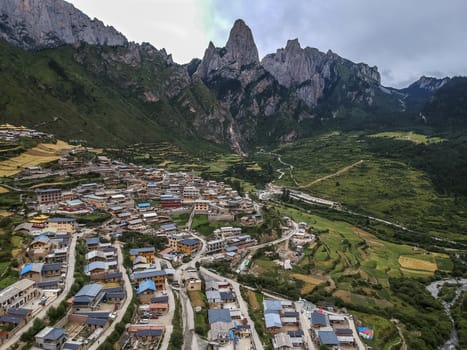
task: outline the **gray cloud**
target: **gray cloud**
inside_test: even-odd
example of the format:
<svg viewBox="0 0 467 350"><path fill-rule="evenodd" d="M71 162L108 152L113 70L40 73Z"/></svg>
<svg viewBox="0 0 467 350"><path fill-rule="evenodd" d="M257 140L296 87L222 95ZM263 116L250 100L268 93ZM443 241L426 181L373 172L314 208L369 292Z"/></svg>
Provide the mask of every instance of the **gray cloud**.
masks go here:
<svg viewBox="0 0 467 350"><path fill-rule="evenodd" d="M448 75L467 75L467 41L465 37L467 33L467 1L463 0L440 1L436 0L399 0L385 1L363 0L327 0L323 1L311 0L289 0L285 1L255 0L243 0L233 1L213 0L211 6L215 36L213 40L219 46L224 45L230 28L224 24L233 22L236 18L243 18L252 29L259 51L262 56L284 46L288 38L298 38L303 46L316 47L323 51L330 49L342 56L356 62L364 62L370 65L377 65L382 74L383 85L402 87L422 75L442 77Z"/></svg>

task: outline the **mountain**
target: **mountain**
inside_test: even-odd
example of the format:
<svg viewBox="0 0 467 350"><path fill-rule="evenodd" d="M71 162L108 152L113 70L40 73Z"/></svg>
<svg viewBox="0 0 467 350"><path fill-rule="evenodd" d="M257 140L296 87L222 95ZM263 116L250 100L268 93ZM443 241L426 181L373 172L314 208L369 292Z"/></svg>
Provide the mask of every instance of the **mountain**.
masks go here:
<svg viewBox="0 0 467 350"><path fill-rule="evenodd" d="M467 127L467 77L455 77L445 81L438 89L436 89L429 101L423 106L421 114L427 124L438 128L448 128L454 130L458 130Z"/></svg>
<svg viewBox="0 0 467 350"><path fill-rule="evenodd" d="M190 146L195 142L210 147L227 147L241 154L255 146L280 142L288 142L311 134L323 128L376 128L421 122L415 117L437 93L447 87L450 81L423 77L406 89L398 90L382 86L377 68L363 63L354 63L330 51L324 53L315 48L302 47L297 39L289 40L284 47L260 60L251 29L241 20L235 21L225 46L220 48L210 43L202 59L195 59L187 65L178 65L164 49L158 49L147 43L131 43L119 32L96 19L91 19L72 5L62 0L3 0L0 4L0 40L0 121L25 124L64 138L101 146L165 140Z"/></svg>
<svg viewBox="0 0 467 350"><path fill-rule="evenodd" d="M286 47L266 56L260 62L257 49L250 28L241 20L237 20L231 30L225 47L219 48L210 43L193 76L199 76L229 111L238 125L243 142L247 145L279 141L289 141L301 136L305 136L331 121L348 123L349 119L356 118L362 120L372 116L380 109L402 110L398 95L394 96L381 89L380 77L377 68L361 63L356 64L330 51L324 53L314 48L302 48L297 39L288 41Z"/></svg>
<svg viewBox="0 0 467 350"><path fill-rule="evenodd" d="M1 0L0 5L0 36L16 46L25 49L32 50L56 47L66 44L76 44L83 42L94 45L121 46L127 44L127 39L112 27L105 26L102 22L96 19L92 20L86 15L77 9L71 4L61 0Z"/></svg>

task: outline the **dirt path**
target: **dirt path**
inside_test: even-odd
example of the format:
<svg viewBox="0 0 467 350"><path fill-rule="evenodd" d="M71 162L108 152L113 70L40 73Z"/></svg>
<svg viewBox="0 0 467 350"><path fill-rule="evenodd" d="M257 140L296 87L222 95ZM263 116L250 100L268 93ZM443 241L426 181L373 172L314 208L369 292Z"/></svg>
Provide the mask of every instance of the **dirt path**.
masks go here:
<svg viewBox="0 0 467 350"><path fill-rule="evenodd" d="M334 177L339 176L356 167L364 163L364 160L359 160L359 161L343 168L332 174L328 175L325 176L315 180L305 185L302 185L298 188L306 188L311 186Z"/></svg>

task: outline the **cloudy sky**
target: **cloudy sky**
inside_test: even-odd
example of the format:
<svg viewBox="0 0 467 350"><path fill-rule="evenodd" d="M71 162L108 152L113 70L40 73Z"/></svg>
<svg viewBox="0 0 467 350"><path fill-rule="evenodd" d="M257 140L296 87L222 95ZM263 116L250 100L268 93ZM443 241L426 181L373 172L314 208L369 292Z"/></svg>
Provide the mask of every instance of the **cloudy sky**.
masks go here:
<svg viewBox="0 0 467 350"><path fill-rule="evenodd" d="M124 34L130 40L138 42L148 41L158 48L164 48L173 55L175 62L185 63L195 56L201 58L210 40L217 46L224 46L234 19L241 18L251 27L261 57L285 45L287 39L298 38L302 46L316 47L322 51L332 50L345 58L378 66L384 84L388 86L404 87L422 75L441 77L456 75L467 75L467 0L394 0L388 1L358 0L68 0L91 17L96 17L113 26Z"/></svg>

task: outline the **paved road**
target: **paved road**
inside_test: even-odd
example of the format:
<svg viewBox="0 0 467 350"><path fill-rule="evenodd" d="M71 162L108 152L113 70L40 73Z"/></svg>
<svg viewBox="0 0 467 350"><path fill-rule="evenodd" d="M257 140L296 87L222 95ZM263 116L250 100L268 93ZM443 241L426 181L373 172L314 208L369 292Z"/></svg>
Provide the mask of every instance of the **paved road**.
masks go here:
<svg viewBox="0 0 467 350"><path fill-rule="evenodd" d="M123 305L119 310L116 319L112 323L109 328L106 329L97 340L98 341L94 342L88 350L96 350L100 344L104 342L106 338L110 336L114 329L117 323L121 321L127 309L131 302L133 295L133 289L132 287L126 271L123 267L123 256L121 250L120 242L116 242L115 246L117 249L118 260L121 265L123 269L123 276L125 291L127 296Z"/></svg>
<svg viewBox="0 0 467 350"><path fill-rule="evenodd" d="M169 319L167 322L170 324L165 325L165 333L160 348L160 350L167 350L169 343L173 330L173 319L175 308L175 303L174 294L171 288L169 286L167 281L166 284L166 289L168 294L169 300ZM159 262L159 268L161 267L160 264L160 259L156 259L156 262ZM171 267L171 263L167 265Z"/></svg>
<svg viewBox="0 0 467 350"><path fill-rule="evenodd" d="M65 284L64 289L60 295L51 303L45 307L34 317L42 319L46 316L47 311L52 307L57 307L66 297L70 290L70 289L74 282L75 258L75 251L77 236L73 235L68 252L68 268L65 280ZM20 336L32 327L33 323L33 320L31 320L11 338L7 342L2 345L2 348L7 349L19 341Z"/></svg>
<svg viewBox="0 0 467 350"><path fill-rule="evenodd" d="M305 336L305 340L308 345L308 349L311 350L315 350L316 348L311 338L310 331L310 322L308 318L307 320L306 313L303 308L303 302L296 302L297 311L299 312L299 318L301 328L303 331Z"/></svg>
<svg viewBox="0 0 467 350"><path fill-rule="evenodd" d="M263 346L261 341L255 328L254 322L251 319L248 312L248 307L241 294L240 289L240 284L235 281L214 273L200 266L200 270L203 275L208 276L214 279L223 281L224 280L230 283L235 291L241 312L245 317L247 319L248 323L251 327L252 337L254 345L256 350L262 350Z"/></svg>

